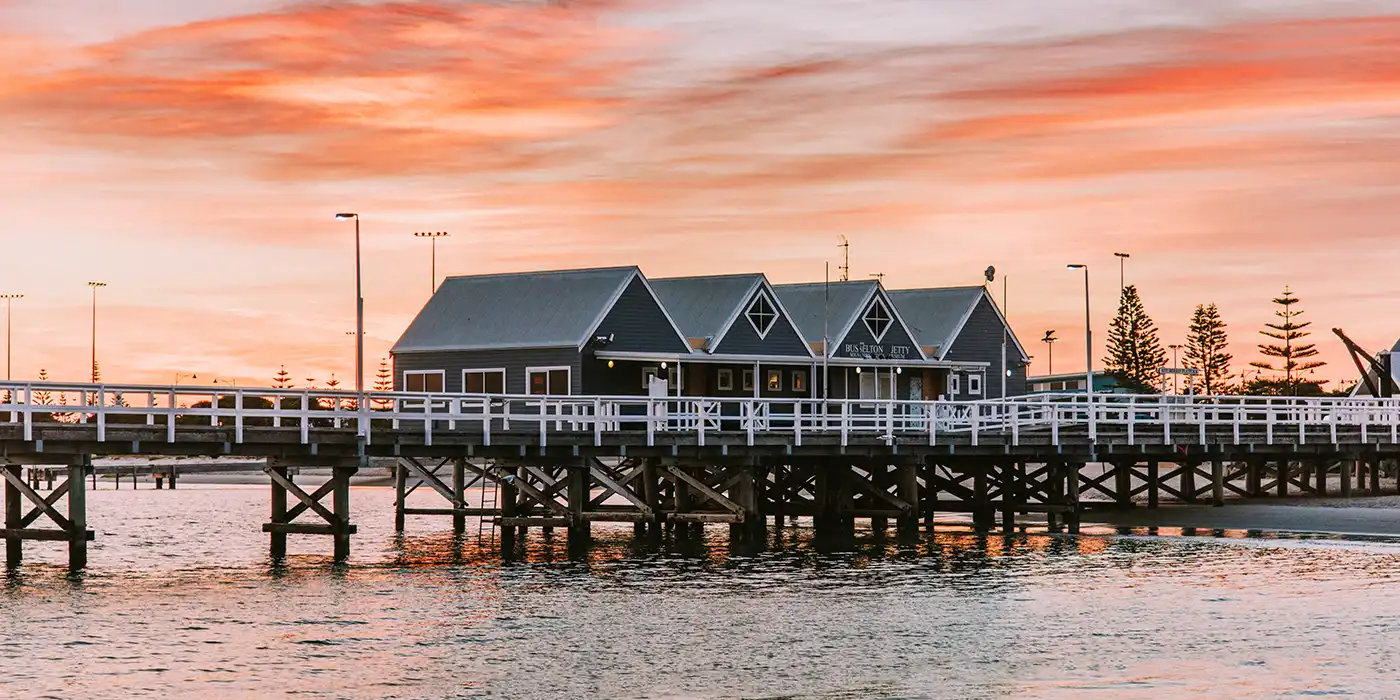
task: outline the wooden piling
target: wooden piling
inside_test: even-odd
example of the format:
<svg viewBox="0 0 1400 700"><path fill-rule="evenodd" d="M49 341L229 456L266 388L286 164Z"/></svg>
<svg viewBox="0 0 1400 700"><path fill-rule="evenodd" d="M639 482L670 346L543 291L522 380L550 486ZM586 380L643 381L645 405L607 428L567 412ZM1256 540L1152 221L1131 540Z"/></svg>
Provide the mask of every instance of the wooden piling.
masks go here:
<svg viewBox="0 0 1400 700"><path fill-rule="evenodd" d="M1287 497L1288 493L1288 483L1291 475L1290 464L1287 459L1278 459L1276 462L1276 470L1277 480L1275 485L1277 496L1281 498Z"/></svg>
<svg viewBox="0 0 1400 700"><path fill-rule="evenodd" d="M1323 458L1318 458L1315 464L1316 488L1318 495L1323 496L1328 495L1328 483L1327 483L1329 468L1328 461Z"/></svg>
<svg viewBox="0 0 1400 700"><path fill-rule="evenodd" d="M69 544L69 568L73 571L85 569L87 565L88 535L86 505L86 492L84 478L91 469L91 456L82 458L81 462L69 466L68 475L70 486L68 493L68 519L71 525Z"/></svg>
<svg viewBox="0 0 1400 700"><path fill-rule="evenodd" d="M871 485L878 491L887 491L889 484L889 466L882 461L876 461L870 468ZM888 528L888 519L883 516L870 516L870 527L873 534L883 536Z"/></svg>
<svg viewBox="0 0 1400 700"><path fill-rule="evenodd" d="M1251 498L1262 496L1262 458L1256 455L1251 455L1246 460L1246 492Z"/></svg>
<svg viewBox="0 0 1400 700"><path fill-rule="evenodd" d="M1080 504L1080 484L1081 472L1083 465L1079 463L1069 463L1067 484L1069 488L1068 503L1072 509L1066 514L1066 524L1070 534L1078 534L1080 530L1081 511Z"/></svg>
<svg viewBox="0 0 1400 700"><path fill-rule="evenodd" d="M1340 493L1342 498L1352 498L1353 485L1352 481L1358 462L1355 460L1344 460L1339 463Z"/></svg>
<svg viewBox="0 0 1400 700"><path fill-rule="evenodd" d="M1370 461L1370 495L1375 496L1379 496L1381 491L1380 482L1381 460L1380 455L1374 455Z"/></svg>
<svg viewBox="0 0 1400 700"><path fill-rule="evenodd" d="M792 466L775 462L771 467L770 472L773 476L771 487L768 491L765 502L770 504L774 517L774 529L780 529L784 527L787 501L787 478Z"/></svg>
<svg viewBox="0 0 1400 700"><path fill-rule="evenodd" d="M993 514L988 495L988 473L991 467L984 464L973 465L974 472L973 481L973 524L975 530L984 532L990 529L992 525Z"/></svg>
<svg viewBox="0 0 1400 700"><path fill-rule="evenodd" d="M1126 508L1132 506L1131 493L1131 469L1134 463L1122 460L1113 463L1114 473L1114 499L1117 506Z"/></svg>
<svg viewBox="0 0 1400 700"><path fill-rule="evenodd" d="M1002 506L1002 525L1003 533L1009 535L1014 533L1016 520L1017 504L1017 498L1020 481L1017 473L1016 462L1005 461L1000 464L1000 479Z"/></svg>
<svg viewBox="0 0 1400 700"><path fill-rule="evenodd" d="M1211 457L1212 501L1212 505L1216 507L1220 507L1224 505L1224 465L1223 457L1218 451Z"/></svg>
<svg viewBox="0 0 1400 700"><path fill-rule="evenodd" d="M498 507L503 523L500 527L501 547L503 552L509 553L515 550L517 543L517 527L505 524L507 518L513 518L519 516L519 489L515 483L522 478L523 467L516 467L513 479L503 479L499 486ZM465 460L454 461L454 490L459 504L465 503L464 487L457 477L459 466ZM455 509L454 518L454 533L457 525L457 519L461 517L463 530L465 530L465 515L460 506ZM464 472L464 464L460 467Z"/></svg>
<svg viewBox="0 0 1400 700"><path fill-rule="evenodd" d="M276 524L285 523L287 511L287 490L275 479L271 479L271 511L270 522ZM287 534L285 530L270 531L270 554L273 559L281 559L285 557L286 553ZM274 463L270 465L273 472L284 478L289 478L286 465Z"/></svg>
<svg viewBox="0 0 1400 700"><path fill-rule="evenodd" d="M466 514L463 509L466 503L465 494L465 457L458 457L452 460L452 491L454 496L453 511L453 531L455 535L461 535L465 533L466 527Z"/></svg>
<svg viewBox="0 0 1400 700"><path fill-rule="evenodd" d="M589 486L590 478L589 466L585 463L571 465L568 469L567 498L570 515L569 536L569 547L574 548L588 546L591 540L590 521L586 520L583 515L589 503L590 490Z"/></svg>
<svg viewBox="0 0 1400 700"><path fill-rule="evenodd" d="M173 464L171 464L168 469L168 484L170 490L176 490L178 467Z"/></svg>
<svg viewBox="0 0 1400 700"><path fill-rule="evenodd" d="M395 492L395 532L401 532L405 531L405 511L407 470L401 461L396 460L394 470Z"/></svg>
<svg viewBox="0 0 1400 700"><path fill-rule="evenodd" d="M1160 480L1160 462L1155 459L1147 461L1147 507L1151 509L1159 508L1161 478Z"/></svg>
<svg viewBox="0 0 1400 700"><path fill-rule="evenodd" d="M22 512L21 491L7 479L4 484L4 523L6 531L6 566L15 567L21 565L22 559L23 541L20 536L20 532L22 520ZM21 478L22 465L14 464L0 466L16 478Z"/></svg>
<svg viewBox="0 0 1400 700"><path fill-rule="evenodd" d="M332 467L332 478L334 482L332 497L333 501L333 512L335 517L334 528L334 560L341 563L350 557L350 516L349 483L350 478L358 469L351 467Z"/></svg>
<svg viewBox="0 0 1400 700"><path fill-rule="evenodd" d="M897 498L909 505L909 510L900 516L897 522L897 532L901 535L914 535L918 533L919 524L920 500L919 496L917 464L907 462L898 465L896 475Z"/></svg>
<svg viewBox="0 0 1400 700"><path fill-rule="evenodd" d="M1180 489L1184 500L1189 503L1195 503L1197 500L1197 491L1195 483L1195 478L1199 464L1199 460L1187 459L1185 461L1178 463L1180 470Z"/></svg>

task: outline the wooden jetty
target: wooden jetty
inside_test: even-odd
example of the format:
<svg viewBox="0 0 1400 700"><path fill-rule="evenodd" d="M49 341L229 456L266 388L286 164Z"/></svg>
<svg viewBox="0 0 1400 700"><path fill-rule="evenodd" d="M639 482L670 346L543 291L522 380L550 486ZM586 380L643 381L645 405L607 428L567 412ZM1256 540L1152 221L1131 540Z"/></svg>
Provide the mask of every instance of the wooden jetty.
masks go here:
<svg viewBox="0 0 1400 700"><path fill-rule="evenodd" d="M94 455L262 457L271 490L269 532L273 556L284 555L287 534L330 535L337 560L349 556L351 534L349 479L371 457L396 457L396 528L403 530L407 515L450 516L458 533L470 516L490 518L501 527L501 546L511 551L527 528L567 528L571 544L587 543L594 521L631 522L639 532L689 532L708 523L727 523L737 543L760 543L768 526L808 517L820 536L847 536L860 518L881 532L893 523L900 533L914 533L938 512L969 512L978 529L1015 529L1019 514L1043 513L1051 529L1076 531L1090 492L1122 507L1145 495L1149 508L1165 496L1221 504L1228 493L1249 496L1327 491L1328 475L1339 474L1341 496L1365 485L1377 493L1382 468L1400 457L1400 399L1152 396L1060 394L979 401L925 401L371 393L263 389L0 383L13 402L0 405L7 563L21 562L23 540L66 541L72 568L86 566L86 484ZM58 464L66 478L44 495L23 477L25 466ZM309 491L287 477L289 468L329 467L330 479ZM405 501L414 477L442 497L439 508L409 507ZM468 505L466 489L487 485L498 497L493 504Z"/></svg>

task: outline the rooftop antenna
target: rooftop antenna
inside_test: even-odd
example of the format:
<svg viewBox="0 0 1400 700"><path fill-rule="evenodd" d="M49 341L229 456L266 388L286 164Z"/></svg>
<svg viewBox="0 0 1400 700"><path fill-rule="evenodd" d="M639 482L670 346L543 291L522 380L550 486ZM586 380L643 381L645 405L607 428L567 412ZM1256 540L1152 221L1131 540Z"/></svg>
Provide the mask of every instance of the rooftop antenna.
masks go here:
<svg viewBox="0 0 1400 700"><path fill-rule="evenodd" d="M838 269L840 276L839 281L844 282L849 281L849 274L850 270L849 261L849 251L850 245L848 240L845 235L840 235L840 242L838 247L843 249L843 263Z"/></svg>
<svg viewBox="0 0 1400 700"><path fill-rule="evenodd" d="M881 284L883 281L883 279L886 275L886 273L880 272L870 274L870 277L877 279Z"/></svg>

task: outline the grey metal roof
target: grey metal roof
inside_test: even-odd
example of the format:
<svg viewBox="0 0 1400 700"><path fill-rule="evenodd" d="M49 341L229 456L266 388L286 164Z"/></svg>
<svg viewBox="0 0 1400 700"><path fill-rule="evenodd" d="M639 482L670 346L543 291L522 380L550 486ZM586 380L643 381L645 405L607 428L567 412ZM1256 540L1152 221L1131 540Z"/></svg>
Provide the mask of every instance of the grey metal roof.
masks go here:
<svg viewBox="0 0 1400 700"><path fill-rule="evenodd" d="M904 290L889 290L887 294L921 346L938 346L937 355L943 357L967 317L982 298L985 290L980 286L933 288Z"/></svg>
<svg viewBox="0 0 1400 700"><path fill-rule="evenodd" d="M580 346L633 278L640 273L636 266L450 277L445 280L392 348L393 352L437 350L468 350L502 348Z"/></svg>
<svg viewBox="0 0 1400 700"><path fill-rule="evenodd" d="M654 279L649 280L652 288L683 334L690 338L702 338L719 335L755 287L762 283L763 275L758 273Z"/></svg>
<svg viewBox="0 0 1400 700"><path fill-rule="evenodd" d="M862 310L862 303L877 285L875 281L858 280L845 282L786 284L772 286L782 304L807 341L811 343L821 343L825 333L830 333L833 342L840 339L836 337ZM827 295L829 287L829 306Z"/></svg>

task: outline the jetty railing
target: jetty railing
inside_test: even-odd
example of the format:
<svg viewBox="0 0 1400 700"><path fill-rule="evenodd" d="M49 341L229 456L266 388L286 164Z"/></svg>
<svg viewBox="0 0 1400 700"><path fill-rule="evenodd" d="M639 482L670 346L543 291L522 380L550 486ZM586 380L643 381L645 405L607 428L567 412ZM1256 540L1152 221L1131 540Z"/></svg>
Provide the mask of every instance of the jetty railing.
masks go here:
<svg viewBox="0 0 1400 700"><path fill-rule="evenodd" d="M926 441L930 446L952 438L970 444L1085 444L1109 435L1128 443L1170 444L1183 439L1296 444L1337 442L1339 435L1365 443L1400 444L1400 399L1309 397L1042 394L973 401L919 401L911 400L464 394L458 393L366 392L366 411L361 411L354 391L267 388L0 382L0 425L22 425L23 440L33 440L36 427L70 425L95 426L97 442L104 442L110 426L164 427L167 442L178 442L182 434L211 427L229 429L238 444L251 429L297 430L302 444L310 443L313 431L352 430L372 441L375 431L414 432L430 445L436 436L471 434L490 446L493 435L508 433L537 435L540 446L565 436L575 444L590 437L599 446L609 435L643 436L649 446L661 435L691 435L700 446L711 438L742 436L748 445L780 439L799 446L806 437L836 438L844 446L852 437Z"/></svg>

